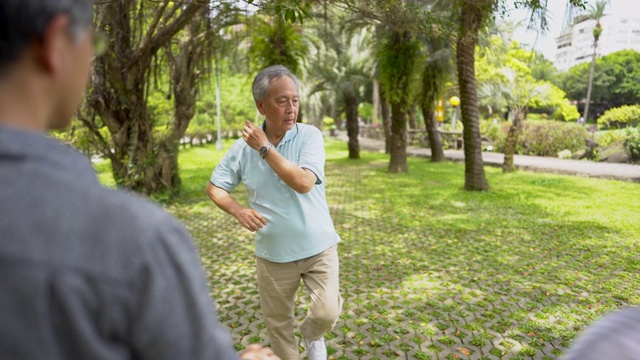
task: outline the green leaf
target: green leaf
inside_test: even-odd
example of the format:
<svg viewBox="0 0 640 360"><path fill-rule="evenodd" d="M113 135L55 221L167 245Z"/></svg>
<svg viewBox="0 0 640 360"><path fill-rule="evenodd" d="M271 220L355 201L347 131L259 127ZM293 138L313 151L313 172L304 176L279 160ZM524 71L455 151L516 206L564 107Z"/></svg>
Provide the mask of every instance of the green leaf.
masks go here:
<svg viewBox="0 0 640 360"><path fill-rule="evenodd" d="M304 14L302 10L299 10L299 13L298 18L300 22L301 25L304 24Z"/></svg>
<svg viewBox="0 0 640 360"><path fill-rule="evenodd" d="M285 20L290 22L293 23L295 22L295 17L296 19L295 12L293 9L288 9L285 11L284 18Z"/></svg>

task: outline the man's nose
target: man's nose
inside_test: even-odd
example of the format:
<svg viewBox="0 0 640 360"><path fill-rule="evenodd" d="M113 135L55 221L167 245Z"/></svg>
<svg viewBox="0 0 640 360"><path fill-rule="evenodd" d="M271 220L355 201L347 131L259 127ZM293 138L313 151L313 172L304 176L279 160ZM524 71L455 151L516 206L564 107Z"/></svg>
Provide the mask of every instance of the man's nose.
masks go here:
<svg viewBox="0 0 640 360"><path fill-rule="evenodd" d="M286 111L289 112L293 112L296 108L296 106L294 102L292 101L288 101L286 105Z"/></svg>

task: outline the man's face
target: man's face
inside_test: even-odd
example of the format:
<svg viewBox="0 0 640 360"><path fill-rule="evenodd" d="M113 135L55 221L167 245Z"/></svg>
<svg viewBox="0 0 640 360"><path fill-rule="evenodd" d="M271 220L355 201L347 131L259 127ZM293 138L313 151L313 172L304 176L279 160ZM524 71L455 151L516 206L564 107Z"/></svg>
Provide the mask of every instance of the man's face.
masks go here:
<svg viewBox="0 0 640 360"><path fill-rule="evenodd" d="M268 131L285 132L293 128L297 119L299 106L298 99L298 94L295 83L291 78L285 76L279 78L273 79L270 84L270 88L266 101L257 101L257 106L260 113L266 117Z"/></svg>

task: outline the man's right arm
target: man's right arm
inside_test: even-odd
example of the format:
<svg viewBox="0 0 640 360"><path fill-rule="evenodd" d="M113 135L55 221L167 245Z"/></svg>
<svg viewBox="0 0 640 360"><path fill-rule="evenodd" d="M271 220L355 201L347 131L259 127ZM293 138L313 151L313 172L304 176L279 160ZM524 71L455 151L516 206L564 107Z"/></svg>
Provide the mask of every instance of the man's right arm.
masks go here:
<svg viewBox="0 0 640 360"><path fill-rule="evenodd" d="M235 217L242 226L253 232L257 231L266 225L266 219L259 213L253 209L245 207L240 204L234 199L231 196L226 190L216 186L208 181L206 189L207 194L220 209Z"/></svg>

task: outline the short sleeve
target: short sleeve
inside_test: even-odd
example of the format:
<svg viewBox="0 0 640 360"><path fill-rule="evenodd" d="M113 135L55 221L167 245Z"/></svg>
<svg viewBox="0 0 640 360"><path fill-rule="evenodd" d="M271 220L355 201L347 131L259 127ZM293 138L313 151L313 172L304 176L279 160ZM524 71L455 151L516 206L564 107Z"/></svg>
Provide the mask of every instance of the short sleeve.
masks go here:
<svg viewBox="0 0 640 360"><path fill-rule="evenodd" d="M240 143L237 141L225 155L215 168L212 173L210 180L212 184L225 190L230 193L241 181L241 177L240 168L241 164L240 160L242 148Z"/></svg>
<svg viewBox="0 0 640 360"><path fill-rule="evenodd" d="M308 169L314 173L317 177L316 185L321 184L324 180L324 168L326 157L324 147L324 140L321 132L314 127L309 126L306 131L307 132L306 137L303 143L298 164L300 167Z"/></svg>

